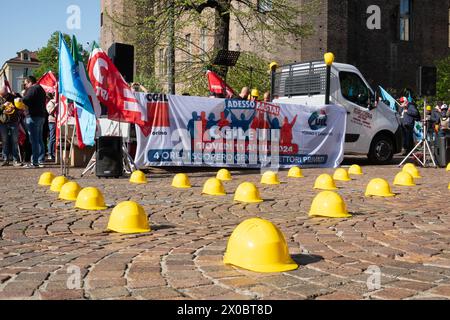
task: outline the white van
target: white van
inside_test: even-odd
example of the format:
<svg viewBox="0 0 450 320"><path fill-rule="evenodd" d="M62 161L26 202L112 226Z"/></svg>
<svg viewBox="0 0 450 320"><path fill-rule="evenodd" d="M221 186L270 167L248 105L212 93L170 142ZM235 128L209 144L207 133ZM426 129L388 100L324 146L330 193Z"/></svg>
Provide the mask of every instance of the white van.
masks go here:
<svg viewBox="0 0 450 320"><path fill-rule="evenodd" d="M374 164L386 164L390 163L394 155L401 152L402 146L402 135L399 115L383 102L375 103L376 97L374 92L357 68L349 64L334 63L331 70L331 92L330 103L341 106L346 109L348 114L345 150L345 155L366 155ZM308 62L306 63L297 63L279 67L274 76L272 92L275 98L274 102L279 103L320 106L325 104L326 76L326 66L324 62Z"/></svg>

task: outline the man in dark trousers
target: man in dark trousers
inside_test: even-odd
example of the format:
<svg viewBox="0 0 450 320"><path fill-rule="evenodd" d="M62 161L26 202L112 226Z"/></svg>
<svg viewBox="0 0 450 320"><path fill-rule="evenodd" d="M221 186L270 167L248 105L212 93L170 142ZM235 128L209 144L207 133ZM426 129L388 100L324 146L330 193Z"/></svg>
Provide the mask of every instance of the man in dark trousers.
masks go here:
<svg viewBox="0 0 450 320"><path fill-rule="evenodd" d="M26 77L25 84L26 92L23 99L24 104L28 107L25 120L32 148L32 163L25 167L30 168L44 167L45 155L45 147L43 139L43 128L45 123L46 113L46 94L44 90L37 82L36 78L32 76Z"/></svg>
<svg viewBox="0 0 450 320"><path fill-rule="evenodd" d="M413 148L414 140L414 130L415 122L420 120L420 114L416 106L413 102L409 102L405 96L400 99L400 104L403 110L401 116L402 120L403 140L403 147L404 149L403 156L407 156Z"/></svg>

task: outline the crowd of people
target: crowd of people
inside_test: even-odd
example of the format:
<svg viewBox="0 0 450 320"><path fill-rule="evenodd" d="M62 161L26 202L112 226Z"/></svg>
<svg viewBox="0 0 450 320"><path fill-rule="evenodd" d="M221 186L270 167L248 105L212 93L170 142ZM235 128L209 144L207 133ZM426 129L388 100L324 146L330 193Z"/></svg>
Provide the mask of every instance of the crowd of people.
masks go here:
<svg viewBox="0 0 450 320"><path fill-rule="evenodd" d="M57 111L55 98L53 94L47 94L44 90L37 82L36 78L32 76L28 76L24 82L25 90L19 94L10 91L8 87L4 87L0 89L0 132L2 144L2 160L0 166L7 166L22 167L30 169L37 168L41 168L45 166L46 155L48 155L48 159L54 162L55 158L56 130L56 113ZM20 135L20 128L25 129L22 133L22 139L19 139Z"/></svg>
<svg viewBox="0 0 450 320"><path fill-rule="evenodd" d="M416 121L426 120L428 141L434 143L437 137L450 136L450 111L448 105L442 102L437 102L437 103L434 109L430 106L427 107L426 114L426 119L422 119L421 114L415 103L405 97L401 97L399 100L401 119L403 134L403 156L408 155L414 147L414 129Z"/></svg>

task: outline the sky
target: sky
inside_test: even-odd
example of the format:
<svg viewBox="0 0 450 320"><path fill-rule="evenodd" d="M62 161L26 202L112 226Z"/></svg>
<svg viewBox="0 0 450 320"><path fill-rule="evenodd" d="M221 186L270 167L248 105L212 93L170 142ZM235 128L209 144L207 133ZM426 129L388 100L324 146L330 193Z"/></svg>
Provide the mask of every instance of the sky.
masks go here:
<svg viewBox="0 0 450 320"><path fill-rule="evenodd" d="M67 34L76 36L79 43L88 48L87 42L92 43L93 40L99 42L100 34L100 0L22 0L18 1L12 0L0 0L0 11L1 13L0 24L0 67L6 61L16 56L16 52L26 49L34 51L47 45L47 42L54 31L60 31ZM76 7L72 9L71 13L67 13L69 6L78 6L80 13L79 28L78 30L77 19L73 19L73 13L78 10ZM68 20L70 23L71 29L68 28Z"/></svg>

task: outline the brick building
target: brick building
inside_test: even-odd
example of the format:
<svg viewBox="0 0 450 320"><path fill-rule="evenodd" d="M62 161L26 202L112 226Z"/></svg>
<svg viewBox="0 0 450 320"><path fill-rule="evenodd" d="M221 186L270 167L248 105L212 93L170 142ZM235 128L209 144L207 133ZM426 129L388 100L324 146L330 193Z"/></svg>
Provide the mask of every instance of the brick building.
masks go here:
<svg viewBox="0 0 450 320"><path fill-rule="evenodd" d="M298 61L320 60L326 51L335 52L337 62L349 63L357 66L373 86L381 85L387 88L401 89L407 87L417 90L417 73L419 66L433 66L437 60L450 55L450 37L449 32L450 0L433 1L429 0L322 0L319 14L312 18L315 31L310 37L302 39L291 39L289 43L276 45L281 49L269 53L249 43L243 31L233 19L230 28L230 50L253 51L270 60L274 60L283 64ZM105 19L102 12L101 45L106 49L114 42L128 42L128 37L123 35L110 19ZM212 36L197 28L186 28L184 38L195 44L192 50L212 47ZM157 44L155 51L155 71L159 76L164 75L167 55L165 45ZM125 0L101 0L102 11L118 12L130 9ZM380 9L380 29L369 29L367 24L373 13L372 11L368 13L368 8L374 5ZM300 5L310 0L294 0ZM177 54L178 59L184 54Z"/></svg>

